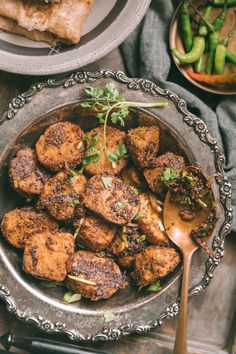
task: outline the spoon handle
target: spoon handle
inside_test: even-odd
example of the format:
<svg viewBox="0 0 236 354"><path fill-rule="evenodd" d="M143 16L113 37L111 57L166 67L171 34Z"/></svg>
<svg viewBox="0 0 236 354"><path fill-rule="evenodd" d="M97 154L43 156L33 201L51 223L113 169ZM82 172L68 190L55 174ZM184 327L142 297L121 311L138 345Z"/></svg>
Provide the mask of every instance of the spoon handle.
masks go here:
<svg viewBox="0 0 236 354"><path fill-rule="evenodd" d="M180 308L176 334L174 347L173 354L187 354L187 339L188 317L188 297L189 281L190 269L192 254L194 253L188 253L183 255L183 271L181 291Z"/></svg>

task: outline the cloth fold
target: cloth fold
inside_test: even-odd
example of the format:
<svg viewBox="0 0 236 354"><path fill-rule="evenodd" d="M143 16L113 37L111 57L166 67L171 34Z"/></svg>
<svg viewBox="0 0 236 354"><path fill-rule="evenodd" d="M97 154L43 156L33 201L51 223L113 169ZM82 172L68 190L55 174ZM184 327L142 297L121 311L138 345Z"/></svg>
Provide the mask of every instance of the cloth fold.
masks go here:
<svg viewBox="0 0 236 354"><path fill-rule="evenodd" d="M177 94L187 102L190 111L201 118L207 125L213 137L217 139L225 154L226 160L225 170L232 183L232 202L234 209L233 231L236 231L236 212L235 208L236 204L236 96L222 96L204 92L195 87L190 83L180 74L172 60L169 45L169 26L174 12L180 1L172 0L153 0L149 9L145 17L138 27L121 46L121 50L126 68L127 73L133 77L142 77L151 80L161 87L169 89Z"/></svg>

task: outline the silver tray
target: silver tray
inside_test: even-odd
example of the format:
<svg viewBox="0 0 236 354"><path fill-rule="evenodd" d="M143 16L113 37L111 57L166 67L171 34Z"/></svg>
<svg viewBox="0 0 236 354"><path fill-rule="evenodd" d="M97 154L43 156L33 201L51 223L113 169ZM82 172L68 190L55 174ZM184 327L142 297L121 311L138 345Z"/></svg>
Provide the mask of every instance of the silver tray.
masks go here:
<svg viewBox="0 0 236 354"><path fill-rule="evenodd" d="M224 172L224 157L220 148L202 121L188 111L184 100L168 90L163 90L150 81L143 79L130 79L121 71L102 70L97 72L77 72L62 80L53 79L34 85L31 89L12 100L6 113L1 117L0 136L0 216L20 203L15 193L9 188L7 178L7 168L9 160L14 152L14 146L22 143L33 144L43 129L52 122L70 118L71 116L80 118L80 124L88 124L87 113L80 109L79 104L83 99L83 89L88 86L103 86L108 82L114 81L121 95L129 100L147 102L165 98L170 102L165 110L152 109L145 111L138 111L138 114L146 115L156 123L167 128L183 149L191 162L196 161L203 166L204 171L208 176L214 174L213 190L217 205L219 219L210 241L215 252L215 258L210 258L200 249L194 257L191 275L191 286L189 290L189 296L199 295L208 285L215 269L222 259L224 252L224 238L230 231L232 220L231 195L231 186ZM179 305L178 301L181 269L177 269L165 282L160 293L150 294L129 287L120 291L110 299L94 303L84 300L79 303L65 305L62 300L64 291L60 288L54 289L44 289L38 281L24 274L21 268L21 255L5 242L4 238L0 238L0 296L5 302L8 310L21 320L32 323L45 332L66 334L71 340L83 341L88 340L112 340L134 332L139 333L146 332L162 324L165 319L178 315ZM108 310L116 315L116 320L105 324L103 313Z"/></svg>
<svg viewBox="0 0 236 354"><path fill-rule="evenodd" d="M120 45L134 29L141 20L150 4L151 0L94 0L94 4L87 18L84 26L83 35L78 45L63 45L51 46L41 42L37 42L23 38L22 36L10 34L0 31L0 70L16 73L30 75L49 75L71 71L77 69L97 60L109 53L113 49Z"/></svg>

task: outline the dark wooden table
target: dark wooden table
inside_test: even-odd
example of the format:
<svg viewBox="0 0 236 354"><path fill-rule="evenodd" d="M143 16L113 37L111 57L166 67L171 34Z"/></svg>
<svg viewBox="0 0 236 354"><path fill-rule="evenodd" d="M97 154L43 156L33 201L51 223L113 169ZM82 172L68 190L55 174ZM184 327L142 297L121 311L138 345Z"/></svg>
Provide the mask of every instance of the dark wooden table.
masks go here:
<svg viewBox="0 0 236 354"><path fill-rule="evenodd" d="M189 351L192 354L221 354L232 353L236 354L235 336L236 330L236 318L235 314L236 296L236 279L235 275L236 263L236 235L231 234L226 241L226 248L224 260L214 273L214 278L203 295L191 299L190 306ZM175 331L175 324L176 320L167 320L163 326L143 336L132 335L124 338L119 341L110 343L98 343L91 345L98 349L103 349L110 353L119 354L171 354L172 350ZM35 78L16 75L0 72L0 115L4 112L11 98L28 89L31 84L37 81L42 81L44 78ZM37 335L46 338L51 338L40 332L35 328L30 325L21 322L16 319L6 311L4 303L0 301L0 335L11 329L19 336L33 336ZM92 65L89 69L105 68L125 70L118 50L115 50L103 59ZM59 341L66 339L59 337ZM16 353L24 353L19 351L15 350ZM12 121L8 124L14 124Z"/></svg>

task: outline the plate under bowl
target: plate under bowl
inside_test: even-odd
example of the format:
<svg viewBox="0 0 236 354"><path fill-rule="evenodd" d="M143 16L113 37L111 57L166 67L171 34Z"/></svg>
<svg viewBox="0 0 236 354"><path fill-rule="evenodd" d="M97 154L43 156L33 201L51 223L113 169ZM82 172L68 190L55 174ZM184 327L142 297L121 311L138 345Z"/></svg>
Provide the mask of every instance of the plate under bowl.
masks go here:
<svg viewBox="0 0 236 354"><path fill-rule="evenodd" d="M131 101L149 102L164 99L168 100L167 108L134 111L130 124L137 124L141 120L143 124L156 124L168 130L186 154L189 161L201 164L207 177L215 174L213 190L217 205L218 221L210 241L215 251L215 258L209 258L201 249L196 253L193 260L189 296L200 294L209 283L215 268L220 262L223 256L224 248L224 238L230 230L232 218L232 212L230 200L231 194L231 186L223 170L224 158L216 141L212 138L203 122L188 111L185 102L176 95L167 90L163 90L148 80L140 79L130 79L120 72L106 70L95 72L79 72L60 81L52 80L33 86L29 91L18 96L10 103L8 111L1 118L0 143L0 216L20 203L16 195L8 186L7 171L9 160L13 154L15 146L21 144L33 145L35 141L44 128L53 122L66 119L77 120L86 129L95 122L80 106L80 102L84 100L83 89L88 86L103 86L107 83L113 81L122 96ZM122 290L109 299L95 303L84 300L78 303L67 305L62 302L64 290L60 288L52 289L43 288L38 281L24 274L22 270L20 253L14 250L4 239L0 237L0 296L5 302L8 310L24 321L32 323L42 330L52 333L63 333L73 340L112 340L133 332L141 333L162 324L163 320L178 314L179 306L178 301L180 268L173 273L165 280L162 290L158 293L150 294L130 287ZM104 311L110 311L116 316L116 320L105 324L104 317Z"/></svg>
<svg viewBox="0 0 236 354"><path fill-rule="evenodd" d="M134 29L141 20L145 13L149 5L151 0L95 0L91 11L85 23L83 35L78 45L63 45L51 46L41 42L36 42L26 39L21 36L0 32L0 70L21 74L40 76L43 75L49 75L71 71L77 69L97 60L109 53L113 49L120 45Z"/></svg>

